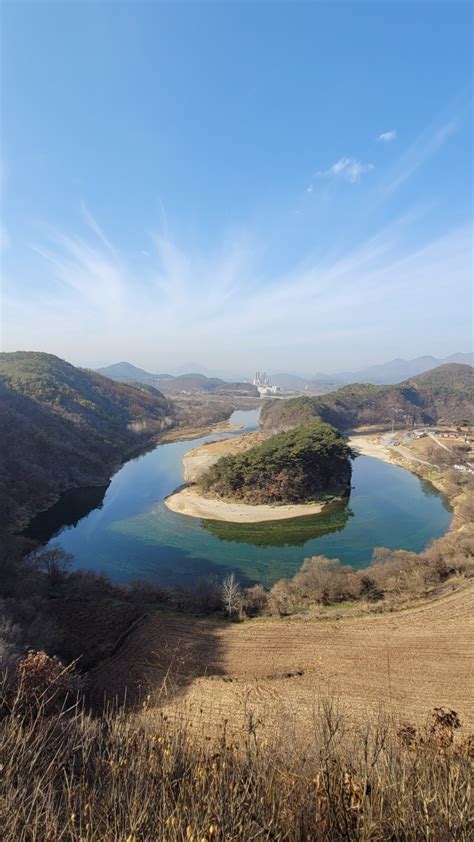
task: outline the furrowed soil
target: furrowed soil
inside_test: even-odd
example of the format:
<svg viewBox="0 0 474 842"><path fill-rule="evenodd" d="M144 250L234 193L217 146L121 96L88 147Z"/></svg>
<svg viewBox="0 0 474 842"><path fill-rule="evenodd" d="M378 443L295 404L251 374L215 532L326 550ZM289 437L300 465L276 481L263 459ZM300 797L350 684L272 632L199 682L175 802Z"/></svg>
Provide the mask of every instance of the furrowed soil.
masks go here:
<svg viewBox="0 0 474 842"><path fill-rule="evenodd" d="M310 730L320 700L330 697L358 724L381 708L399 722L423 723L436 705L456 709L464 726L473 726L472 686L474 641L474 586L468 585L439 599L403 611L338 619L255 619L236 624L220 620L177 615L155 615L136 626L114 657L90 673L90 682L97 696L112 695L122 701L127 687L127 702L139 711L147 694L146 712L137 714L152 722L154 716L165 716L194 728L194 732L208 738L221 731L223 720L233 734L248 728L249 719L258 724L259 732L271 737L289 719L301 735Z"/></svg>

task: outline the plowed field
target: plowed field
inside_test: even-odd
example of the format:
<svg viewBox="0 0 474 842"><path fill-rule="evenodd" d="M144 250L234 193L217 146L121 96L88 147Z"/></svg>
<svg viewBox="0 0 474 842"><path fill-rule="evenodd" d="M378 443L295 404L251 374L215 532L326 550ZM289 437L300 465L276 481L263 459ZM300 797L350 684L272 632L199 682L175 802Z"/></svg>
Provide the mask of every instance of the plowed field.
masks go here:
<svg viewBox="0 0 474 842"><path fill-rule="evenodd" d="M469 586L437 600L405 611L336 620L282 619L259 619L238 624L181 616L156 616L145 621L133 631L115 656L96 670L91 677L97 690L122 697L126 686L129 701L138 701L149 692L151 705L170 718L183 715L197 727L211 732L225 718L233 730L245 725L250 713L268 729L287 717L303 727L309 727L320 699L331 695L357 722L381 706L397 720L423 722L434 706L447 706L456 709L464 725L474 725L474 712L472 707L474 634L474 587Z"/></svg>

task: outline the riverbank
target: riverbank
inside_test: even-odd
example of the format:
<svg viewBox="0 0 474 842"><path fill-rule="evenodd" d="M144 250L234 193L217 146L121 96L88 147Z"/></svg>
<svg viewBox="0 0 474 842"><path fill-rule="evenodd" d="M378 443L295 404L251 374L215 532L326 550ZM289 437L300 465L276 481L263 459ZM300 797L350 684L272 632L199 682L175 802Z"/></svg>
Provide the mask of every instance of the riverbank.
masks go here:
<svg viewBox="0 0 474 842"><path fill-rule="evenodd" d="M199 493L195 486L189 486L177 491L164 500L165 505L172 511L192 517L210 520L234 523L254 523L284 520L312 515L321 513L328 505L327 501L290 505L253 505L235 502L230 502L215 498L208 498Z"/></svg>
<svg viewBox="0 0 474 842"><path fill-rule="evenodd" d="M198 490L195 484L201 475L223 456L243 452L262 442L269 435L261 430L214 442L210 442L190 450L183 456L184 479L188 486L178 489L164 501L166 506L174 512L192 517L235 523L254 523L289 519L322 513L327 504L319 502L291 505L252 505L205 497ZM387 463L399 466L430 482L447 496L452 505L454 496L448 492L443 471L411 453L407 447L403 448L388 446L380 442L380 433L353 432L348 439L351 446L361 455L379 459ZM452 520L451 529L456 528L460 525L457 516ZM225 432L224 424L219 431Z"/></svg>
<svg viewBox="0 0 474 842"><path fill-rule="evenodd" d="M364 433L360 435L356 433L350 437L350 444L363 455L373 456L400 467L427 482L444 495L452 512L451 522L448 531L449 533L462 532L473 522L474 512L473 496L474 484L474 477L470 474L454 468L448 464L436 464L436 454L426 448L427 438L387 446L380 443L377 436ZM405 431L395 431L395 439L403 442ZM442 451L448 449L436 441Z"/></svg>
<svg viewBox="0 0 474 842"><path fill-rule="evenodd" d="M243 428L241 424L233 424L227 419L215 423L211 423L198 426L174 427L162 434L156 443L157 445L166 444L200 438L204 436L220 433L231 433Z"/></svg>
<svg viewBox="0 0 474 842"><path fill-rule="evenodd" d="M215 442L210 442L190 450L183 457L184 476L185 482L191 485L178 489L163 501L171 511L191 517L231 523L260 523L304 517L322 513L328 505L328 500L298 504L261 504L255 505L204 496L195 484L201 475L205 472L223 456L243 452L261 443L264 439L268 438L268 434L261 431L257 431Z"/></svg>
<svg viewBox="0 0 474 842"><path fill-rule="evenodd" d="M383 445L376 439L381 436L369 436L365 434L361 435L354 433L348 439L350 446L356 451L362 455L382 459L382 460L391 464L397 464L396 460L389 448Z"/></svg>

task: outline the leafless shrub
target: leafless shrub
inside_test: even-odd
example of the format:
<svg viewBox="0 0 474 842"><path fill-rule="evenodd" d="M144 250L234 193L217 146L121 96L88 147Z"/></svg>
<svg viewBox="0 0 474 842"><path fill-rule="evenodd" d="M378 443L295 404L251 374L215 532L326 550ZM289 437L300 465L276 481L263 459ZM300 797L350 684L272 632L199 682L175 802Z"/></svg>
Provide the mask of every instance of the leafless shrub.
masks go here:
<svg viewBox="0 0 474 842"><path fill-rule="evenodd" d="M270 591L268 602L268 609L271 614L277 614L281 616L285 616L295 612L299 606L297 594L292 580L282 579L275 583Z"/></svg>
<svg viewBox="0 0 474 842"><path fill-rule="evenodd" d="M258 584L243 590L243 608L247 616L253 617L265 614L268 608L269 598L268 592L264 589L262 585Z"/></svg>
<svg viewBox="0 0 474 842"><path fill-rule="evenodd" d="M199 613L210 614L218 611L221 605L221 592L217 578L211 576L199 579L191 590L190 595L191 604Z"/></svg>
<svg viewBox="0 0 474 842"><path fill-rule="evenodd" d="M305 560L301 569L292 580L297 592L305 599L310 598L323 604L328 604L356 598L359 590L358 578L351 566L344 566L336 559L328 559L322 556L316 556Z"/></svg>
<svg viewBox="0 0 474 842"><path fill-rule="evenodd" d="M374 549L371 565L362 570L355 570L349 566L342 566L338 560L319 556L306 559L300 571L291 580L281 579L271 588L266 605L266 613L284 616L306 610L312 606L361 601L386 605L391 608L428 596L449 580L456 584L460 579L474 576L474 525L465 525L463 529L451 532L434 542L421 553L381 548Z"/></svg>
<svg viewBox="0 0 474 842"><path fill-rule="evenodd" d="M63 581L65 576L69 570L73 559L72 555L65 552L58 546L53 546L49 548L42 548L34 552L30 558L33 565L46 574L50 584L54 586Z"/></svg>

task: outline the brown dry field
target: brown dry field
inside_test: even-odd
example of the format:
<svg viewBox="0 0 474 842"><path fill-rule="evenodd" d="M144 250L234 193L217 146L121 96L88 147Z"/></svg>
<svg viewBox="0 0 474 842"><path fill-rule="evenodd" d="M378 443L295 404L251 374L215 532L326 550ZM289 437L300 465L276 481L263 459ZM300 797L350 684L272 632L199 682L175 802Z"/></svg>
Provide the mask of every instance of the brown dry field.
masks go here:
<svg viewBox="0 0 474 842"><path fill-rule="evenodd" d="M126 686L128 701L139 707L145 695L150 694L147 720L153 722L154 715L191 723L196 732L211 734L220 730L223 719L234 733L247 726L250 713L266 736L273 736L282 723L291 721L301 737L310 727L320 700L331 696L356 724L382 709L397 721L422 723L435 705L455 708L465 726L474 726L474 711L472 707L474 634L474 585L467 586L434 601L402 611L340 619L258 619L235 624L213 619L171 615L155 615L134 629L114 657L100 666L90 676L95 692L116 695L122 701Z"/></svg>

